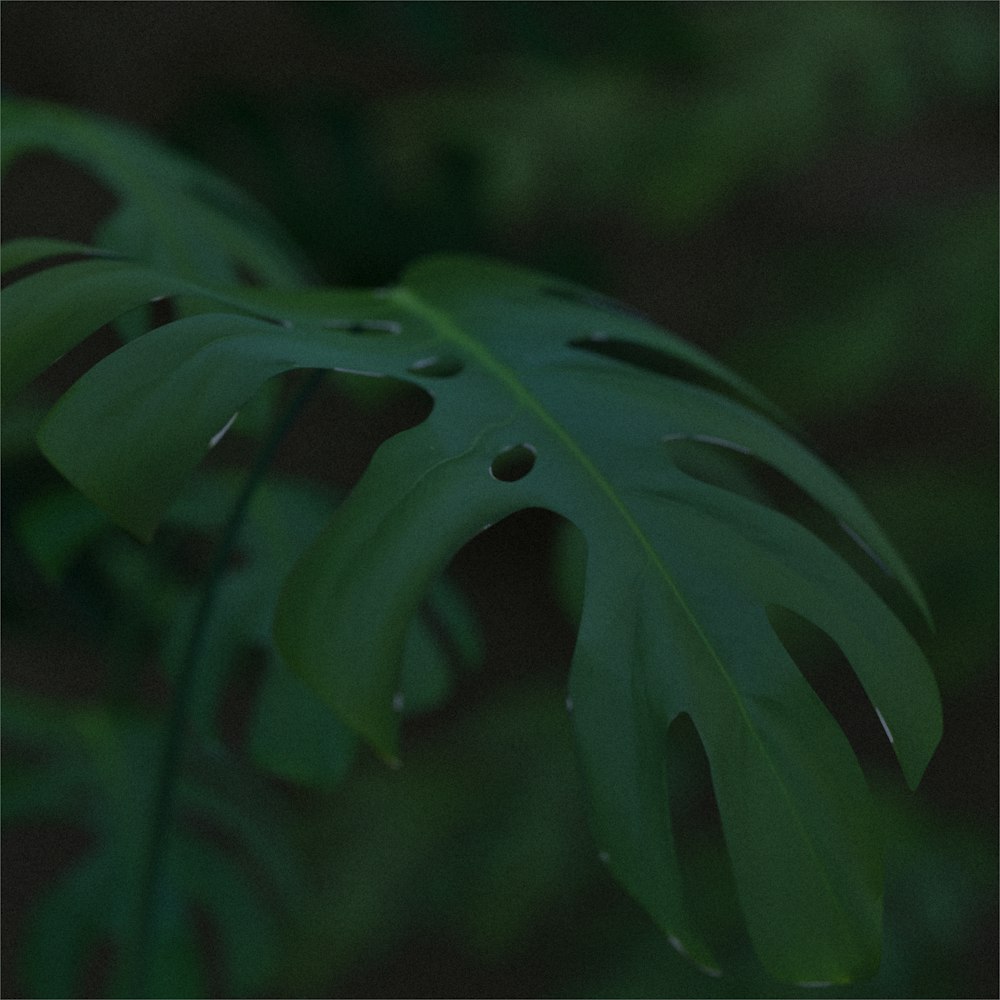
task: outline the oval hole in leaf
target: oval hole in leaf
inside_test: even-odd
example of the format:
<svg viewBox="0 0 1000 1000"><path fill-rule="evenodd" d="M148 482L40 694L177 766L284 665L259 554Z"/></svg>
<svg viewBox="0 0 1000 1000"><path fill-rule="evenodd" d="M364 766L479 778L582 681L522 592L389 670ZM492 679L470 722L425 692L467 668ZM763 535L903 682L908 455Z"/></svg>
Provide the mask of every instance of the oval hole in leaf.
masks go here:
<svg viewBox="0 0 1000 1000"><path fill-rule="evenodd" d="M351 335L368 336L399 335L402 331L402 325L394 321L371 320L360 322L344 322L330 321L322 324L323 328L343 332Z"/></svg>
<svg viewBox="0 0 1000 1000"><path fill-rule="evenodd" d="M536 450L529 444L520 444L508 448L498 454L491 464L490 472L494 479L504 482L513 482L518 481L528 475L535 463L537 456Z"/></svg>
<svg viewBox="0 0 1000 1000"><path fill-rule="evenodd" d="M408 371L414 374L438 378L446 378L459 374L464 368L464 364L458 357L445 355L443 356L432 356L420 359L409 366Z"/></svg>
<svg viewBox="0 0 1000 1000"><path fill-rule="evenodd" d="M896 773L898 769L885 725L869 699L854 670L836 642L823 630L803 617L783 607L771 605L766 608L767 617L779 640L811 687L845 734L865 772L874 769L882 773Z"/></svg>

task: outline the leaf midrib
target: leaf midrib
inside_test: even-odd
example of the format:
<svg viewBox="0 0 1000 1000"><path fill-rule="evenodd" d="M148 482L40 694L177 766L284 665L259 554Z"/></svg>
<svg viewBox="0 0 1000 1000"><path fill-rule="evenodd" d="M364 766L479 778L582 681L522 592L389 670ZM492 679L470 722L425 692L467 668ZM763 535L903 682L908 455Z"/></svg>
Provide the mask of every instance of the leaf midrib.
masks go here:
<svg viewBox="0 0 1000 1000"><path fill-rule="evenodd" d="M719 654L701 626L673 577L642 529L621 500L612 485L564 427L524 385L515 371L501 361L480 342L463 331L448 315L431 305L405 286L396 286L387 296L433 328L467 353L508 390L516 401L537 417L580 465L606 498L634 536L651 564L673 596L717 667L732 695L744 724L774 777L805 843L814 859L831 898L849 926L851 921L829 878L826 866L801 818L787 787L750 718L740 693Z"/></svg>

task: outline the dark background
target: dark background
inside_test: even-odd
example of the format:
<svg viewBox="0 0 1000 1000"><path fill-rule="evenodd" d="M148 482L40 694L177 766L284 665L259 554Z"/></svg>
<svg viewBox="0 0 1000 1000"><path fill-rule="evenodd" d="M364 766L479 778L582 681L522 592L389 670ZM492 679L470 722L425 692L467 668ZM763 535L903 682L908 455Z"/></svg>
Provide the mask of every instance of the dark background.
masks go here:
<svg viewBox="0 0 1000 1000"><path fill-rule="evenodd" d="M7 3L2 4L2 79L6 94L51 99L142 125L243 185L275 212L329 283L387 284L413 257L443 249L489 253L577 279L633 305L727 362L787 410L881 520L924 586L937 622L924 644L945 699L945 738L919 791L910 797L891 766L871 765L891 823L886 899L886 958L877 980L837 995L996 997L997 801L997 5L987 3L853 4ZM288 953L280 989L305 995L794 995L739 958L740 974L717 983L694 974L593 862L560 706L573 633L548 584L551 520L526 513L476 541L454 567L483 612L491 650L482 693L461 692L455 710L413 726L408 784L365 765L335 803L305 805L319 865L348 866L338 919L306 913L298 951ZM5 570L8 682L68 699L93 694L109 640L72 610L77 597L39 580L13 541ZM4 189L4 235L87 237L108 204L102 191L64 166L41 158L14 170ZM74 831L13 830L8 846L5 956L17 955L24 914L55 872L73 858ZM458 825L434 819L446 787ZM18 995L17 961L5 961L6 995ZM331 819L340 809L357 817L354 837ZM11 490L4 525L17 523L18 489ZM28 476L23 455L6 478Z"/></svg>

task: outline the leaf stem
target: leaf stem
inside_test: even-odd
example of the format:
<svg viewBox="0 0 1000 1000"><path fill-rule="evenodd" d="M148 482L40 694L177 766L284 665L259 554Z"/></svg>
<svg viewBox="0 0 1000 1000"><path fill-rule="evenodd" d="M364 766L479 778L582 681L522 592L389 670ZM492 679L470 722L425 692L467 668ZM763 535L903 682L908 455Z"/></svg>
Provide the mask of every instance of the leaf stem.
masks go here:
<svg viewBox="0 0 1000 1000"><path fill-rule="evenodd" d="M241 491L228 515L223 531L204 581L189 639L182 659L171 705L157 781L155 798L138 907L135 946L128 960L129 970L124 980L132 985L127 995L142 997L149 995L155 958L164 883L164 872L181 774L181 766L199 663L219 586L226 571L252 497L266 475L281 443L325 375L325 370L315 370L305 381L289 404L262 447Z"/></svg>

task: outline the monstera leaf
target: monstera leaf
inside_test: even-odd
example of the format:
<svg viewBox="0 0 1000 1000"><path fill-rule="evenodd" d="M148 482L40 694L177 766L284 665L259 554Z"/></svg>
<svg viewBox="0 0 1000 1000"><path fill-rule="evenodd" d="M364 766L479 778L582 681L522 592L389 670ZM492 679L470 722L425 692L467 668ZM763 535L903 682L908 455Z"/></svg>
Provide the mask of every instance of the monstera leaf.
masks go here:
<svg viewBox="0 0 1000 1000"><path fill-rule="evenodd" d="M784 608L819 627L839 645L862 682L911 787L918 782L941 733L940 708L933 676L915 640L860 574L801 524L773 508L694 477L673 458L677 441L753 457L799 486L888 570L916 606L924 608L918 587L882 533L849 489L786 430L752 389L701 353L621 306L568 282L487 260L443 256L415 264L394 288L365 291L233 287L120 257L64 261L16 282L4 293L5 353L21 384L94 329L160 296L174 297L182 317L130 342L93 367L56 404L38 436L45 455L69 480L138 538L150 538L219 432L268 380L294 369L319 369L403 380L421 387L434 401L428 418L382 443L354 489L285 580L274 623L278 652L336 714L389 761L397 759L398 697L408 627L433 582L463 544L492 524L526 507L552 510L578 527L587 545L585 595L567 695L601 857L681 951L712 972L718 964L688 915L672 834L664 767L667 731L678 716L690 716L703 742L750 936L765 966L777 977L798 982L841 982L871 974L878 963L881 919L881 838L867 785L846 737L769 625L768 611ZM34 241L9 247L10 261L35 265L68 249Z"/></svg>

